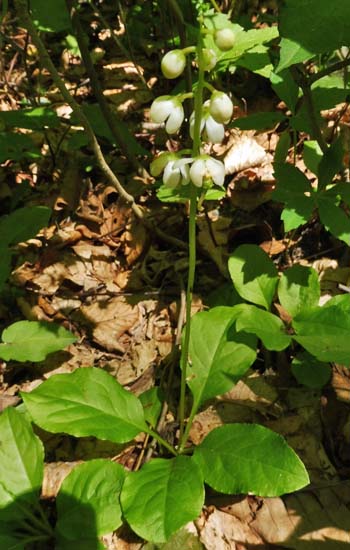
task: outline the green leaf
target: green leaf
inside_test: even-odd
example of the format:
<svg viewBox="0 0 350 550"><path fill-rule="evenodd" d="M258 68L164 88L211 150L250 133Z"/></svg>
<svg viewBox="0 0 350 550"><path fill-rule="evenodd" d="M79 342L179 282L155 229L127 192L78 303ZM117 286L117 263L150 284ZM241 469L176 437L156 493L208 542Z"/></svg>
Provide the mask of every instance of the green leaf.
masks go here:
<svg viewBox="0 0 350 550"><path fill-rule="evenodd" d="M285 163L288 156L289 149L291 145L291 139L290 132L291 131L287 130L282 133L281 133L276 147L274 159L276 164L280 164Z"/></svg>
<svg viewBox="0 0 350 550"><path fill-rule="evenodd" d="M0 548L8 550L25 550L26 546L26 542L22 537L22 540L14 535L12 536L9 534L0 534Z"/></svg>
<svg viewBox="0 0 350 550"><path fill-rule="evenodd" d="M298 100L299 90L298 86L292 77L290 71L286 70L285 71L281 71L277 74L271 72L270 79L273 89L280 99L284 101L288 108L294 113L296 105Z"/></svg>
<svg viewBox="0 0 350 550"><path fill-rule="evenodd" d="M235 308L220 306L205 312L198 313L192 318L189 352L190 362L187 373L189 386L197 406L209 399L230 390L240 379L253 363L256 357L256 339L250 335L238 334L233 325L235 318Z"/></svg>
<svg viewBox="0 0 350 550"><path fill-rule="evenodd" d="M122 489L121 498L122 509L125 518L133 530L141 537L149 541L158 543L165 542L171 535L188 522L195 519L200 513L204 500L204 491L202 474L198 466L189 457L179 456L173 459L155 459L145 465L137 472L132 472L127 475Z"/></svg>
<svg viewBox="0 0 350 550"><path fill-rule="evenodd" d="M248 245L242 245L237 248L229 259L228 265L230 276L237 291L240 295L244 299L269 309L273 299L278 279L277 269L266 253L259 246L247 244Z"/></svg>
<svg viewBox="0 0 350 550"><path fill-rule="evenodd" d="M193 458L201 468L206 482L217 491L229 494L237 494L251 492L260 496L277 496L300 489L309 483L308 475L303 464L296 454L287 444L283 437L262 426L254 424L228 424L212 430L195 450Z"/></svg>
<svg viewBox="0 0 350 550"><path fill-rule="evenodd" d="M266 46L258 45L243 54L236 62L237 66L243 67L254 73L258 74L266 78L270 78L271 73L273 68L269 54L269 50Z"/></svg>
<svg viewBox="0 0 350 550"><path fill-rule="evenodd" d="M334 50L341 47L350 45L350 5L348 0L338 0L330 5L329 0L285 0L279 11L279 29L282 36L294 41L306 49L315 53L321 53Z"/></svg>
<svg viewBox="0 0 350 550"><path fill-rule="evenodd" d="M331 376L331 368L329 364L318 360L307 352L304 352L297 355L292 362L291 369L294 376L299 383L311 388L320 389L326 384L327 384Z"/></svg>
<svg viewBox="0 0 350 550"><path fill-rule="evenodd" d="M279 123L283 121L287 118L283 113L274 111L276 112L263 112L257 113L240 118L235 119L234 122L229 126L245 130L253 129L258 130L270 129L274 127Z"/></svg>
<svg viewBox="0 0 350 550"><path fill-rule="evenodd" d="M277 183L277 187L272 195L272 199L285 203L286 206L282 214L282 219L284 222L286 232L296 228L308 221L314 208L314 202L312 198L305 193L314 193L308 179L298 168L290 164L279 164L275 163L274 166Z"/></svg>
<svg viewBox="0 0 350 550"><path fill-rule="evenodd" d="M0 132L0 163L3 163L8 160L20 161L20 160L28 158L30 159L35 158L40 158L41 154L40 149L35 145L33 141L28 135L11 132Z"/></svg>
<svg viewBox="0 0 350 550"><path fill-rule="evenodd" d="M320 162L318 172L319 179L318 184L318 191L324 189L327 185L331 184L334 176L343 169L344 146L342 138L338 138L327 150L323 156Z"/></svg>
<svg viewBox="0 0 350 550"><path fill-rule="evenodd" d="M320 219L325 228L337 238L343 241L349 246L350 244L350 219L343 209L335 204L334 196L331 195L333 194L324 193L317 195L318 203L318 208Z"/></svg>
<svg viewBox="0 0 350 550"><path fill-rule="evenodd" d="M66 5L65 0L56 0L50 3L50 9L47 9L48 6L46 0L32 0L30 5L34 22L39 30L50 32L60 32L71 28L71 22L68 10Z"/></svg>
<svg viewBox="0 0 350 550"><path fill-rule="evenodd" d="M15 522L19 524L25 518L31 518L33 511L39 507L39 497L43 476L44 449L40 440L33 432L31 424L24 415L18 412L13 407L7 407L0 417L0 522Z"/></svg>
<svg viewBox="0 0 350 550"><path fill-rule="evenodd" d="M296 332L293 338L320 361L327 362L338 362L346 365L350 365L350 302L347 295L345 300L341 303L331 300L327 305L306 310L301 313L293 319L293 326Z"/></svg>
<svg viewBox="0 0 350 550"><path fill-rule="evenodd" d="M31 238L35 237L39 230L48 225L51 215L51 209L39 206L32 206L20 208L8 215L0 217L0 246L15 244L26 241Z"/></svg>
<svg viewBox="0 0 350 550"><path fill-rule="evenodd" d="M55 530L58 535L73 541L80 539L82 532L87 539L110 533L122 525L121 509L119 499L125 475L124 470L122 466L109 460L95 459L76 466L63 481L56 499L58 518Z"/></svg>
<svg viewBox="0 0 350 550"><path fill-rule="evenodd" d="M23 362L27 361L38 362L44 360L48 354L63 349L69 345L76 341L76 337L64 328L54 323L41 321L20 321L11 325L3 331L2 336L3 343L0 344L0 357L6 361L13 360Z"/></svg>
<svg viewBox="0 0 350 550"><path fill-rule="evenodd" d="M303 158L304 162L308 169L316 175L318 175L318 170L320 162L323 156L322 151L317 141L314 140L304 141L303 150Z"/></svg>
<svg viewBox="0 0 350 550"><path fill-rule="evenodd" d="M1 259L0 268L0 291L2 290L11 272L11 265L12 253L8 248L4 247L3 248L0 243L0 255Z"/></svg>
<svg viewBox="0 0 350 550"><path fill-rule="evenodd" d="M139 399L143 407L145 420L149 423L152 428L155 428L159 417L161 412L164 399L161 389L158 387L153 387L139 395Z"/></svg>
<svg viewBox="0 0 350 550"><path fill-rule="evenodd" d="M236 327L238 331L244 330L243 331L254 334L261 339L265 347L270 350L280 351L286 348L291 343L291 338L285 331L285 327L280 318L269 312L260 309L252 305L242 304L235 307L236 315L237 316Z"/></svg>
<svg viewBox="0 0 350 550"><path fill-rule="evenodd" d="M301 63L309 59L315 55L304 48L298 43L291 40L287 38L281 38L280 45L280 60L275 70L276 74L280 72L295 64Z"/></svg>
<svg viewBox="0 0 350 550"><path fill-rule="evenodd" d="M48 107L37 107L32 109L24 109L0 112L0 120L4 123L6 128L17 128L37 130L43 130L44 127L55 128L59 125L60 121L55 111Z"/></svg>
<svg viewBox="0 0 350 550"><path fill-rule="evenodd" d="M141 431L147 431L142 406L139 400L130 392L126 390L109 374L99 368L79 368L71 374L59 374L51 377L30 393L22 393L21 395L28 410L35 423L42 428L55 433L63 432L77 437L92 436L118 443L124 443L131 440Z"/></svg>
<svg viewBox="0 0 350 550"><path fill-rule="evenodd" d="M79 540L74 540L74 550L106 550L106 546L100 541L95 538L91 539L80 536ZM61 536L55 540L55 550L72 550L72 540Z"/></svg>
<svg viewBox="0 0 350 550"><path fill-rule="evenodd" d="M304 310L318 305L320 296L320 287L317 272L312 268L296 264L284 272L279 282L278 289L278 295L280 302L283 307L291 316L295 316Z"/></svg>

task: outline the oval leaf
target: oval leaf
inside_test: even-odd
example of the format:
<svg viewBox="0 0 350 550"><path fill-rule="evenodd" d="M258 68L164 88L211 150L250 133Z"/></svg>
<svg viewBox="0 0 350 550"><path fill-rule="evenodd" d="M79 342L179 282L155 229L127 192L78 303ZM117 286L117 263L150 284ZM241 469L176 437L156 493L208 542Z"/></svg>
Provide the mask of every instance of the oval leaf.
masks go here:
<svg viewBox="0 0 350 550"><path fill-rule="evenodd" d="M229 259L228 265L229 271L235 287L240 296L249 301L262 306L267 309L270 308L274 295L278 279L277 269L266 253L259 247L255 245L242 245L237 248L234 253Z"/></svg>
<svg viewBox="0 0 350 550"><path fill-rule="evenodd" d="M138 398L124 388L109 374L98 368L81 368L70 374L58 374L51 377L30 393L21 393L24 402L35 423L42 428L54 433L63 432L75 436L94 436L103 440L107 440L118 443L124 443L131 440L141 431L147 431L142 406Z"/></svg>
<svg viewBox="0 0 350 550"><path fill-rule="evenodd" d="M322 388L329 381L332 372L329 364L324 362L319 361L314 357L308 353L304 352L295 357L292 362L291 369L294 376L299 383L311 388Z"/></svg>
<svg viewBox="0 0 350 550"><path fill-rule="evenodd" d="M4 343L0 343L0 357L6 361L13 360L24 362L27 361L38 362L44 360L48 354L63 349L69 345L76 341L76 337L64 328L54 323L41 321L20 321L13 324L4 330L2 334L2 339Z"/></svg>
<svg viewBox="0 0 350 550"><path fill-rule="evenodd" d="M269 312L260 309L252 305L244 304L235 306L237 318L236 327L238 331L242 330L254 334L261 339L265 347L269 350L281 351L287 347L291 343L291 338L285 331L285 327L280 318Z"/></svg>
<svg viewBox="0 0 350 550"><path fill-rule="evenodd" d="M188 384L194 397L195 402L198 406L206 400L230 390L240 379L253 363L256 357L256 339L250 335L244 334L238 334L234 327L235 315L235 308L220 306L205 312L197 313L192 320L189 350L190 364L188 368Z"/></svg>
<svg viewBox="0 0 350 550"><path fill-rule="evenodd" d="M7 216L0 217L0 240L1 246L23 242L31 238L35 237L39 230L48 225L51 215L51 209L40 206L31 206L17 209Z"/></svg>
<svg viewBox="0 0 350 550"><path fill-rule="evenodd" d="M308 475L303 464L297 455L287 444L283 437L262 426L254 424L228 424L213 430L196 449L193 458L201 468L206 482L217 491L232 494L246 493L251 492L260 496L277 496L300 489L309 483Z"/></svg>
<svg viewBox="0 0 350 550"><path fill-rule="evenodd" d="M155 459L143 466L140 471L129 473L126 478L121 495L121 503L124 516L134 531L141 537L149 541L160 543L164 542L176 531L199 515L204 501L204 492L203 481L200 469L189 457L179 456L173 459Z"/></svg>
<svg viewBox="0 0 350 550"><path fill-rule="evenodd" d="M280 302L283 307L290 315L294 317L303 310L317 306L320 298L320 287L317 273L314 269L300 265L296 265L286 270L279 281L278 290L278 295Z"/></svg>
<svg viewBox="0 0 350 550"><path fill-rule="evenodd" d="M71 540L80 540L82 532L87 539L103 535L113 531L122 524L120 503L119 498L125 475L124 470L122 466L109 460L95 459L78 466L64 479L56 500L58 516L55 530L58 535Z"/></svg>

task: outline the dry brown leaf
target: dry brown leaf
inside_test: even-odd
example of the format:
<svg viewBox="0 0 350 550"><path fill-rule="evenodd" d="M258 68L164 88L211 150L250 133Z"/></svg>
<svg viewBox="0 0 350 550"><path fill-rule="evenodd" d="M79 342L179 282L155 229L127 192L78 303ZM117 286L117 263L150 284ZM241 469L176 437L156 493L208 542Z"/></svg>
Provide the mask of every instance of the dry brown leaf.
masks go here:
<svg viewBox="0 0 350 550"><path fill-rule="evenodd" d="M255 166L271 163L273 157L268 153L266 153L265 149L259 145L255 139L246 135L236 135L233 144L224 157L224 161L226 174L233 174Z"/></svg>

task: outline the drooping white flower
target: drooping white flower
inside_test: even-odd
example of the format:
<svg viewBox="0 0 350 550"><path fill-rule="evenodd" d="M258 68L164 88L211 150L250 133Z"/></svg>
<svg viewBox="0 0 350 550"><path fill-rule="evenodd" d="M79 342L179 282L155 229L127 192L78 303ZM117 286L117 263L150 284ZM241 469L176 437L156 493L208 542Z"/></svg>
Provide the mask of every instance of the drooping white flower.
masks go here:
<svg viewBox="0 0 350 550"><path fill-rule="evenodd" d="M223 92L215 91L212 95L210 101L210 106L209 108L210 114L217 123L223 123L225 124L229 122L232 116L233 112L233 104L231 100L228 95Z"/></svg>
<svg viewBox="0 0 350 550"><path fill-rule="evenodd" d="M217 47L222 51L226 51L232 48L234 44L235 40L235 36L234 31L228 28L224 28L216 31L214 35L214 40Z"/></svg>
<svg viewBox="0 0 350 550"><path fill-rule="evenodd" d="M150 171L152 176L154 177L158 177L164 170L166 165L171 161L177 160L178 158L176 154L166 151L168 152L163 152L152 161L150 165Z"/></svg>
<svg viewBox="0 0 350 550"><path fill-rule="evenodd" d="M165 96L161 96L154 100L151 106L150 113L151 119L158 124L166 121L165 129L167 133L172 134L177 132L180 128L184 119L184 112L182 104L177 98L169 95Z"/></svg>
<svg viewBox="0 0 350 550"><path fill-rule="evenodd" d="M189 165L193 159L191 158L182 158L184 159L172 160L165 166L163 177L163 182L166 187L174 188L181 184L186 186L190 181L190 172Z"/></svg>
<svg viewBox="0 0 350 550"><path fill-rule="evenodd" d="M209 141L211 143L221 143L224 137L225 130L223 124L218 123L210 114L210 102L206 101L203 105L201 122L200 127L200 133L203 137L205 141ZM193 112L190 118L190 134L193 140L194 135L195 113Z"/></svg>
<svg viewBox="0 0 350 550"><path fill-rule="evenodd" d="M199 187L207 186L207 184L212 182L219 186L223 186L224 182L225 174L225 168L223 163L206 155L204 155L194 159L189 172L190 178L193 184Z"/></svg>
<svg viewBox="0 0 350 550"><path fill-rule="evenodd" d="M163 58L161 62L161 69L165 77L169 79L174 79L181 75L186 65L186 57L182 50L176 49L177 50L172 50L167 53Z"/></svg>

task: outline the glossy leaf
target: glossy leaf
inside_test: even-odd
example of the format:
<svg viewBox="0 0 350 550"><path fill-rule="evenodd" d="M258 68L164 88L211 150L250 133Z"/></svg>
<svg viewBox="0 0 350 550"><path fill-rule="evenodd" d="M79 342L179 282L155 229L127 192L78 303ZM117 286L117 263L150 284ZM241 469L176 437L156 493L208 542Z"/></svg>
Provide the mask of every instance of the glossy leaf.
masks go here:
<svg viewBox="0 0 350 550"><path fill-rule="evenodd" d="M79 437L92 436L118 443L124 443L134 438L138 433L147 429L144 419L144 415L141 403L132 393L126 390L109 374L99 368L79 368L71 374L60 374L52 376L38 387L29 393L22 392L22 397L27 408L35 423L42 428L55 433L62 432Z"/></svg>
<svg viewBox="0 0 350 550"><path fill-rule="evenodd" d="M63 349L69 345L76 341L76 337L64 328L54 323L41 321L20 321L11 325L3 331L2 336L3 343L0 344L0 357L6 361L13 360L24 362L27 361L38 362L44 360L48 354Z"/></svg>
<svg viewBox="0 0 350 550"><path fill-rule="evenodd" d="M238 334L234 326L235 316L235 308L220 306L205 312L198 313L192 318L189 352L190 363L187 373L187 380L197 406L209 399L230 390L234 384L238 382L254 361L256 356L256 340L252 335Z"/></svg>
<svg viewBox="0 0 350 550"><path fill-rule="evenodd" d="M64 479L56 499L58 518L55 529L56 533L72 541L80 539L82 532L87 539L106 534L115 530L122 524L121 511L119 500L121 490L125 476L123 467L119 464L103 459L95 459L79 465L73 469L69 475Z"/></svg>
<svg viewBox="0 0 350 550"><path fill-rule="evenodd" d="M49 208L40 206L32 206L17 209L9 215L0 217L0 246L15 244L26 241L31 238L35 237L39 230L48 225L52 211Z"/></svg>
<svg viewBox="0 0 350 550"><path fill-rule="evenodd" d="M195 519L200 513L204 500L204 491L202 475L198 466L188 457L182 455L172 459L155 459L143 466L141 470L129 473L125 480L121 495L122 510L125 518L133 530L141 537L152 542L166 542L169 537L188 522Z"/></svg>
<svg viewBox="0 0 350 550"><path fill-rule="evenodd" d="M237 248L229 259L228 266L231 278L237 291L240 295L244 299L269 309L273 299L278 279L277 270L273 263L265 252L259 246L247 244L248 245L242 245Z"/></svg>
<svg viewBox="0 0 350 550"><path fill-rule="evenodd" d="M278 289L278 295L280 302L283 307L291 316L295 316L303 310L317 306L319 302L320 294L320 287L317 273L314 269L304 266L296 264L284 272L279 282Z"/></svg>
<svg viewBox="0 0 350 550"><path fill-rule="evenodd" d="M303 464L297 455L287 444L283 437L262 426L254 424L228 424L212 430L195 450L193 458L200 466L204 476L205 482L217 491L230 494L238 494L251 492L260 496L277 496L300 489L309 483L309 479Z"/></svg>
<svg viewBox="0 0 350 550"><path fill-rule="evenodd" d="M280 351L286 348L291 343L291 338L285 331L285 327L280 318L269 312L260 309L252 305L242 304L235 307L237 319L236 324L237 331L243 331L254 334L260 339L261 339L265 347L270 350Z"/></svg>
<svg viewBox="0 0 350 550"><path fill-rule="evenodd" d="M329 364L318 360L307 352L303 352L293 359L291 369L294 376L298 382L308 387L317 389L322 387L330 381L331 373L331 368Z"/></svg>

